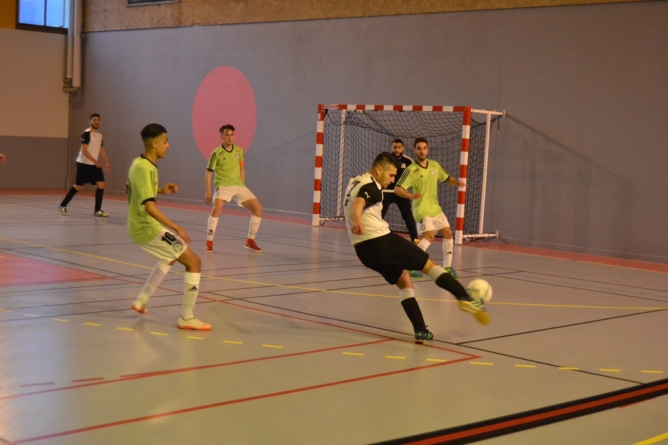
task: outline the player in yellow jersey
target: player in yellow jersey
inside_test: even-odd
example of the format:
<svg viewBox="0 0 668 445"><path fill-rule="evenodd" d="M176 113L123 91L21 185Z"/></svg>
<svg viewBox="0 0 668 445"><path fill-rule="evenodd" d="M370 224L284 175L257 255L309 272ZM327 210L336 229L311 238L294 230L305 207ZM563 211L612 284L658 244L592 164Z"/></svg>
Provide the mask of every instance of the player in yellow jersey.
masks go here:
<svg viewBox="0 0 668 445"><path fill-rule="evenodd" d="M163 187L158 187L158 177L157 160L165 157L169 147L167 131L161 124L148 124L141 132L145 149L145 153L133 161L129 170L126 188L129 206L128 217L128 231L131 238L142 249L159 260L136 301L132 305L132 309L142 314L146 314L146 308L149 298L158 287L173 264L177 261L185 266L184 283L184 297L181 315L176 325L181 329L202 330L210 330L212 326L195 318L193 311L199 288L201 272L201 260L188 246L191 241L185 229L177 225L161 212L157 205L157 194L169 194L178 192L178 187L172 183L168 183ZM172 230L164 229L163 225Z"/></svg>
<svg viewBox="0 0 668 445"><path fill-rule="evenodd" d="M453 186L462 186L466 184L445 172L438 162L426 158L429 151L427 138L416 138L414 144L414 153L417 159L414 163L407 167L397 184L394 193L400 197L411 199L414 217L417 222L418 230L424 237L417 245L425 252L434 239L437 230L443 237L443 266L453 278L458 278L457 274L452 267L453 245L453 234L447 219L438 201L438 182L444 182ZM413 193L407 192L412 187Z"/></svg>
<svg viewBox="0 0 668 445"><path fill-rule="evenodd" d="M230 202L233 198L236 203L250 210L252 212L247 239L244 247L256 253L262 252L255 242L255 237L261 223L262 205L252 192L245 185L244 150L233 143L235 128L229 123L220 128L219 132L223 141L222 145L216 148L210 157L205 176L205 184L206 188L205 203L210 204L213 196L213 207L208 222L206 248L207 253L213 253L213 241L220 214L225 203ZM211 186L211 173L216 173L214 182L215 192L212 197Z"/></svg>

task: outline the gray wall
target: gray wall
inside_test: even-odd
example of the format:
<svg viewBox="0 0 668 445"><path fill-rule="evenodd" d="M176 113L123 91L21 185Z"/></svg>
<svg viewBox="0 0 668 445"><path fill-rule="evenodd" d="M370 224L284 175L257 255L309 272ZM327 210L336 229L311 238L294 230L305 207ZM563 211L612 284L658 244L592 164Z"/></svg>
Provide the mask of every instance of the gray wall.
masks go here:
<svg viewBox="0 0 668 445"><path fill-rule="evenodd" d="M0 136L0 152L6 155L7 161L0 164L0 189L62 189L66 186L65 179L68 166L67 138L45 138L23 137ZM74 160L72 160L72 168L74 168Z"/></svg>
<svg viewBox="0 0 668 445"><path fill-rule="evenodd" d="M668 262L668 238L662 231L668 216L668 197L662 175L668 162L662 124L668 120L667 44L668 3L659 2L388 17L89 33L86 47L85 88L73 105L73 121L83 126L72 131L75 140L93 110L102 113L105 144L116 171L106 177L112 190L122 191L127 166L142 150L139 131L147 123L157 121L168 127L172 149L160 166L161 179L178 183L182 199L202 200L205 161L195 145L191 120L193 98L203 77L217 66L234 66L247 76L255 92L258 114L257 130L246 161L247 183L268 209L311 214L316 107L317 103L469 104L477 108L509 110L492 148L486 230L498 230L507 239L516 243Z"/></svg>

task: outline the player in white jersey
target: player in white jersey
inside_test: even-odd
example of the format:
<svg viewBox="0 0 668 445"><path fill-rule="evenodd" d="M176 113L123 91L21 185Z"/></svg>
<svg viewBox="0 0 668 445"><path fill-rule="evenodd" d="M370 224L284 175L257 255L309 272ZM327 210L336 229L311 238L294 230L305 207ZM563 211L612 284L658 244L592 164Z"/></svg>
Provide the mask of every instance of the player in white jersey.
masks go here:
<svg viewBox="0 0 668 445"><path fill-rule="evenodd" d="M351 179L346 190L344 213L349 236L358 257L365 266L381 274L389 284L397 285L402 306L413 326L416 341L420 342L433 339L433 334L428 330L414 294L414 287L407 270L420 270L431 277L438 286L453 294L459 301L459 309L472 314L483 325L489 324L490 319L482 304L472 299L461 284L442 268L429 259L428 254L411 242L390 231L389 226L382 218L382 190L394 181L397 171L397 167L390 153L381 153L375 159L370 171Z"/></svg>
<svg viewBox="0 0 668 445"><path fill-rule="evenodd" d="M67 216L68 214L66 207L79 190L87 183L96 185L94 216L101 217L108 217L109 215L101 209L105 185L104 174L102 170L102 166L98 159L102 157L106 165L105 171L109 172L111 166L104 148L102 135L98 130L100 126L100 115L95 113L90 116L90 127L83 131L81 138L81 147L77 161L77 167L75 185L70 189L62 202L58 207L62 215Z"/></svg>

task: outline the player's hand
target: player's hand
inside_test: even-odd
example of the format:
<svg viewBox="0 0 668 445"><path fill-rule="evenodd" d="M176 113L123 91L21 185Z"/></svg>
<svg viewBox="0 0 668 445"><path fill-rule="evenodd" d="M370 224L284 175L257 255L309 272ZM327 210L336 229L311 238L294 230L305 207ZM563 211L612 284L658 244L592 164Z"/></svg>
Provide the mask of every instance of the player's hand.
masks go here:
<svg viewBox="0 0 668 445"><path fill-rule="evenodd" d="M163 190L164 194L168 194L177 193L178 191L178 187L176 184L172 183L168 183L164 186Z"/></svg>
<svg viewBox="0 0 668 445"><path fill-rule="evenodd" d="M420 193L418 192L414 194L413 195L411 199L413 199L413 200L422 198L423 195Z"/></svg>
<svg viewBox="0 0 668 445"><path fill-rule="evenodd" d="M0 162L5 162L6 160L6 158L4 154L0 154Z"/></svg>
<svg viewBox="0 0 668 445"><path fill-rule="evenodd" d="M178 226L175 231L177 232L178 236L184 240L187 244L191 244L191 240L185 228Z"/></svg>
<svg viewBox="0 0 668 445"><path fill-rule="evenodd" d="M110 172L110 163L107 162L106 165L105 170L106 172Z"/></svg>
<svg viewBox="0 0 668 445"><path fill-rule="evenodd" d="M456 186L461 187L465 186L466 184L465 182L457 179L455 184Z"/></svg>
<svg viewBox="0 0 668 445"><path fill-rule="evenodd" d="M94 165L98 168L101 168L102 166L100 162L98 161L94 161Z"/></svg>
<svg viewBox="0 0 668 445"><path fill-rule="evenodd" d="M209 205L210 204L212 200L212 196L211 192L206 192L205 195L204 200L205 204Z"/></svg>
<svg viewBox="0 0 668 445"><path fill-rule="evenodd" d="M361 223L357 223L356 225L355 223L351 229L352 233L358 235L363 235L364 233L364 227Z"/></svg>

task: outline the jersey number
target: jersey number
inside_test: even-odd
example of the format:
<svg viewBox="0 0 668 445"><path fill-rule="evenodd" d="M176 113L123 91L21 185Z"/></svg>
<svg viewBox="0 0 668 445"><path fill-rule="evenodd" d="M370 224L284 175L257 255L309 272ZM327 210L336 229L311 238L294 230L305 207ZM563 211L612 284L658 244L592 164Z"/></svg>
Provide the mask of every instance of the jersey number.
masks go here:
<svg viewBox="0 0 668 445"><path fill-rule="evenodd" d="M163 235L162 240L163 241L167 243L171 246L177 239L174 235L168 232L167 232Z"/></svg>

